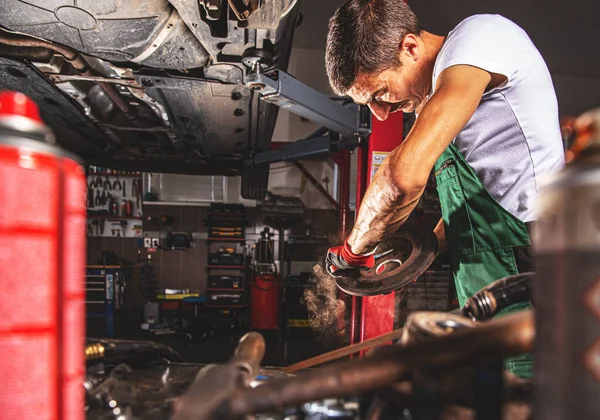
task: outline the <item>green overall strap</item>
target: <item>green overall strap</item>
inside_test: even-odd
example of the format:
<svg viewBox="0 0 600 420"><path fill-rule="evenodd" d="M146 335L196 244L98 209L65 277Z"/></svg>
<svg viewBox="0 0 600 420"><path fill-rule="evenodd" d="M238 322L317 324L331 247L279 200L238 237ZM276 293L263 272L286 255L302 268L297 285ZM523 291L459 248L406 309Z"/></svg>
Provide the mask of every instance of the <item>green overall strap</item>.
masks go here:
<svg viewBox="0 0 600 420"><path fill-rule="evenodd" d="M488 192L479 178L456 147L452 143L439 158L434 168L454 280L460 305L463 306L468 298L490 283L500 278L518 273L514 248L530 245L530 239L525 224L498 204ZM531 358L527 355L505 361L505 366L510 372L523 377L531 377ZM530 302L511 306L500 313L503 314L531 307Z"/></svg>

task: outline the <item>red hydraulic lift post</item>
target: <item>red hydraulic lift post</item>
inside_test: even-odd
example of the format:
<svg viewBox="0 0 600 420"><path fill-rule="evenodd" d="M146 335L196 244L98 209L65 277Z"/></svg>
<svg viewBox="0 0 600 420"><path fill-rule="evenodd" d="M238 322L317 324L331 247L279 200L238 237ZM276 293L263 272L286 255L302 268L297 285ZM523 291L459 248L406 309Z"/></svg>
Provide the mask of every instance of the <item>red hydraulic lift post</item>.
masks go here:
<svg viewBox="0 0 600 420"><path fill-rule="evenodd" d="M339 166L339 200L338 198L340 215L340 240L343 241L349 233L348 231L349 217L350 176L350 151L344 148L339 154L339 160L338 164Z"/></svg>
<svg viewBox="0 0 600 420"><path fill-rule="evenodd" d="M389 115L388 119L382 122L373 118L371 134L366 148L359 148L357 179L357 198L356 203L357 213L363 196L376 170L385 156L402 142L403 128L403 112L398 112ZM395 292L379 296L357 298L353 297L351 315L351 343L355 342L356 332L357 318L360 317L359 341L363 341L392 331L394 324ZM360 298L360 306L358 301Z"/></svg>

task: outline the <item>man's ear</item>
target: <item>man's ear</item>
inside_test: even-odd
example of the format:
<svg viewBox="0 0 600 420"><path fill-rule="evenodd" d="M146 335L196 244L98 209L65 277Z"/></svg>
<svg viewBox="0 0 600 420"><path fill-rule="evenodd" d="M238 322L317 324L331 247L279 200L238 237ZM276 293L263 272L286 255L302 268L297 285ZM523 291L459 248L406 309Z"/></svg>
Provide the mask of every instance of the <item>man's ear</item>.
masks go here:
<svg viewBox="0 0 600 420"><path fill-rule="evenodd" d="M405 59L411 59L417 61L420 57L420 52L418 40L416 35L412 34L407 34L403 39L400 45L399 49L400 57Z"/></svg>

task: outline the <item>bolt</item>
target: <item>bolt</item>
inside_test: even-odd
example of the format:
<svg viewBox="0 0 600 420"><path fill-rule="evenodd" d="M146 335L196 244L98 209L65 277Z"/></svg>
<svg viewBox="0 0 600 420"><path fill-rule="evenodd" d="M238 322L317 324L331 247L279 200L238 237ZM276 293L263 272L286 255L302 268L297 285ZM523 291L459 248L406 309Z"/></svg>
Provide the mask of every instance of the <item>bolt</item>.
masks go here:
<svg viewBox="0 0 600 420"><path fill-rule="evenodd" d="M154 84L151 80L147 79L142 79L142 85L148 87L150 87L154 85Z"/></svg>
<svg viewBox="0 0 600 420"><path fill-rule="evenodd" d="M253 83L255 84L251 84L250 87L251 89L256 91L261 90L266 87L265 86L265 85L261 83Z"/></svg>

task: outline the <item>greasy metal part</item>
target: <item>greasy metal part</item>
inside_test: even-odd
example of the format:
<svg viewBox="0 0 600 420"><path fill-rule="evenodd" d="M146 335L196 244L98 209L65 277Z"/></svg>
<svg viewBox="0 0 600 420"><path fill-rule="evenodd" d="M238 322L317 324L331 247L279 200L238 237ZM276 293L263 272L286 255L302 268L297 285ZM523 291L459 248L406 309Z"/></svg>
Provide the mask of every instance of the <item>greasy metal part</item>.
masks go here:
<svg viewBox="0 0 600 420"><path fill-rule="evenodd" d="M0 43L23 47L38 47L46 48L60 55L84 76L94 76L89 70L89 67L81 55L72 49L43 40L30 37L15 35L7 35L7 31L0 31ZM134 115L131 108L114 87L104 81L98 83L115 104L129 119L133 119ZM49 79L53 80L51 75Z"/></svg>
<svg viewBox="0 0 600 420"><path fill-rule="evenodd" d="M71 81L87 81L97 83L101 83L121 85L130 87L141 88L135 79L125 79L111 78L102 76L84 75L85 74L77 75L51 74L52 75L47 75L50 80L56 83Z"/></svg>
<svg viewBox="0 0 600 420"><path fill-rule="evenodd" d="M347 346L307 359L283 368L282 371L288 373L292 373L345 357L363 350L371 349L388 344L394 340L400 339L404 333L404 329L399 329L387 334L382 335L378 337L372 338L359 343Z"/></svg>
<svg viewBox="0 0 600 420"><path fill-rule="evenodd" d="M245 85L261 94L261 100L271 103L310 120L344 136L351 136L362 134L365 130L361 125L359 108L354 105L354 109L340 104L299 81L290 75L279 70L263 73L255 71L249 73L246 77Z"/></svg>
<svg viewBox="0 0 600 420"><path fill-rule="evenodd" d="M101 86L96 84L90 88L84 96L88 102L90 111L93 109L93 116L99 121L109 121L114 114L114 111L116 107L113 101L109 97Z"/></svg>
<svg viewBox="0 0 600 420"><path fill-rule="evenodd" d="M23 47L41 47L46 48L60 55L85 77L93 77L85 60L75 50L43 40L30 37L22 36L7 35L6 31L0 31L0 43ZM102 80L99 84L109 97L122 112L130 119L134 119L134 114L128 103L124 100L116 89ZM55 79L61 81L70 80L68 79ZM52 75L49 79L53 80Z"/></svg>
<svg viewBox="0 0 600 420"><path fill-rule="evenodd" d="M21 60L28 60L40 62L48 62L52 61L53 57L56 57L53 52L46 48L36 47L24 48L14 45L0 44L0 53L3 57Z"/></svg>
<svg viewBox="0 0 600 420"><path fill-rule="evenodd" d="M241 338L232 358L226 365L209 365L200 371L189 390L180 398L175 407L175 414L172 420L187 420L199 418L204 414L213 412L237 390L250 385L260 371L260 366L265 350L265 340L259 333L251 332Z"/></svg>
<svg viewBox="0 0 600 420"><path fill-rule="evenodd" d="M4 30L0 30L0 43L21 47L27 47L46 48L64 57L64 59L70 63L75 69L81 72L85 71L88 67L87 63L83 59L77 52L69 48L43 40L14 33Z"/></svg>
<svg viewBox="0 0 600 420"><path fill-rule="evenodd" d="M442 312L414 312L409 315L404 328L404 334L401 339L401 344L418 343L447 335L463 329L474 328L478 325L470 320L461 316Z"/></svg>
<svg viewBox="0 0 600 420"><path fill-rule="evenodd" d="M163 105L146 94L142 88L138 84L138 87L131 86L127 88L128 90L133 96L142 101L151 109L156 113L157 117L163 121L165 127L170 127L171 125L168 114Z"/></svg>
<svg viewBox="0 0 600 420"><path fill-rule="evenodd" d="M340 207L338 202L330 195L328 191L323 188L323 187L306 168L301 162L295 161L294 164L302 173L305 178L321 193L323 197L327 199L335 210L339 210Z"/></svg>
<svg viewBox="0 0 600 420"><path fill-rule="evenodd" d="M114 86L108 83L104 82L99 82L99 84L106 93L107 95L115 104L127 118L135 122L135 113L131 107L127 102L121 95Z"/></svg>
<svg viewBox="0 0 600 420"><path fill-rule="evenodd" d="M162 28L158 32L155 37L145 50L135 57L128 60L135 63L141 63L153 54L165 41L171 33L173 29L177 23L180 19L176 9L173 9L169 17Z"/></svg>
<svg viewBox="0 0 600 420"><path fill-rule="evenodd" d="M437 238L432 232L417 225L405 224L392 237L387 239L380 244L376 251L374 268L366 270L361 270L359 275L355 277L342 277L336 278L336 283L341 290L353 296L372 296L387 293L401 289L414 281L427 270L437 255Z"/></svg>
<svg viewBox="0 0 600 420"><path fill-rule="evenodd" d="M474 320L482 320L489 319L505 308L516 303L529 301L532 297L532 285L535 273L531 272L505 277L495 281L471 297L465 304L462 310L464 315Z"/></svg>
<svg viewBox="0 0 600 420"><path fill-rule="evenodd" d="M534 335L534 321L533 312L526 311L494 320L471 329L465 329L439 339L403 346L389 346L379 349L375 354L361 359L338 363L322 369L301 374L294 378L275 380L253 389L235 390L215 411L197 411L195 416L189 418L208 419L224 419L241 418L247 414L261 412L330 397L349 395L380 388L400 381L409 370L417 366L428 365L453 365L474 363L479 360L529 352L533 349Z"/></svg>
<svg viewBox="0 0 600 420"><path fill-rule="evenodd" d="M181 362L183 360L179 354L169 347L162 344L148 341L107 339L89 339L86 348L86 356L88 348L97 348L98 358L102 358L105 363L115 365L125 363L132 365L143 364L158 360L166 360L170 362ZM102 348L102 353L98 350Z"/></svg>
<svg viewBox="0 0 600 420"><path fill-rule="evenodd" d="M246 20L254 11L258 9L259 5L259 0L228 0L229 5L236 16L240 20Z"/></svg>
<svg viewBox="0 0 600 420"><path fill-rule="evenodd" d="M267 50L253 47L252 47L244 51L242 58L242 64L252 71L257 72L261 72L267 69L273 65L273 54Z"/></svg>
<svg viewBox="0 0 600 420"><path fill-rule="evenodd" d="M198 0L199 4L205 9L207 19L215 21L220 19L220 14L221 4L222 0Z"/></svg>
<svg viewBox="0 0 600 420"><path fill-rule="evenodd" d="M535 395L534 416L535 420L553 420L597 418L600 408L600 296L600 108L594 112L585 115L589 122L578 131L577 136L585 137L580 142L584 147L564 170L554 176L540 190L536 204L538 216L533 232L533 242L537 277L539 281L534 288L534 301L538 315L536 328L539 332L535 355Z"/></svg>
<svg viewBox="0 0 600 420"><path fill-rule="evenodd" d="M60 55L85 77L94 77L87 64L80 54L70 48L55 44L44 40L20 35L7 35L7 31L0 31L0 43L17 46L26 47L41 47L46 48ZM128 103L124 100L116 89L102 80L99 84L109 97L122 112L130 119L134 119L134 114ZM64 81L70 79L55 79L59 81ZM49 79L53 80L51 75Z"/></svg>
<svg viewBox="0 0 600 420"><path fill-rule="evenodd" d="M425 390L418 388L413 379L400 382L376 391L380 401L391 402L397 411L407 409L415 419L419 418L443 420L456 420L467 419L471 420L482 419L488 420L488 417L483 417L477 409L477 389L475 368L465 368L453 369L438 371L448 376L429 383L430 387ZM502 408L498 410L504 420L530 420L534 390L532 380L519 378L505 371L503 371L503 387L504 403ZM441 409L437 416L418 417L417 411L424 406L423 396L434 397L433 403ZM481 378L487 381L487 375ZM382 420L390 417L381 417Z"/></svg>
<svg viewBox="0 0 600 420"><path fill-rule="evenodd" d="M249 332L241 338L232 358L229 363L235 366L239 369L243 370L243 385L248 386L250 381L256 377L259 371L261 362L264 356L265 350L265 340L261 334L254 332Z"/></svg>

